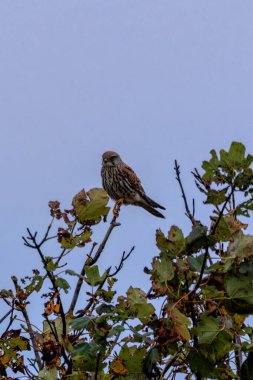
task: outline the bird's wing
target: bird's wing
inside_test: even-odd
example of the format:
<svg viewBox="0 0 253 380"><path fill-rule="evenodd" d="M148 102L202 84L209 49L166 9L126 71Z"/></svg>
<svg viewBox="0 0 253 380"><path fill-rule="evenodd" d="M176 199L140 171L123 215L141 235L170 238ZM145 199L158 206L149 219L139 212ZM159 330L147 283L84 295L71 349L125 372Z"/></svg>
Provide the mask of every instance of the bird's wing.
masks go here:
<svg viewBox="0 0 253 380"><path fill-rule="evenodd" d="M135 173L132 168L126 165L123 165L122 170L123 172L130 184L131 185L139 192L141 193L145 193L145 192L141 184L141 182L140 180Z"/></svg>

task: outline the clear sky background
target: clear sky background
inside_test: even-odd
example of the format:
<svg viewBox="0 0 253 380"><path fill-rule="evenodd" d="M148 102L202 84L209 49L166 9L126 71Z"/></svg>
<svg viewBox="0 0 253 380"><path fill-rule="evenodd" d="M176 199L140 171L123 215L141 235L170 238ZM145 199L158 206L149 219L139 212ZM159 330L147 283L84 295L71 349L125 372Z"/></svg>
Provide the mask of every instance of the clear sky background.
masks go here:
<svg viewBox="0 0 253 380"><path fill-rule="evenodd" d="M69 208L73 195L83 188L100 187L101 154L107 150L116 150L138 174L148 195L166 207L166 220L158 219L141 209L133 207L122 208L120 217L121 227L115 230L100 262L102 268L117 263L123 250L136 246L135 252L123 269L119 286L123 293L131 284L146 289L150 286L142 267L149 266L152 258L157 252L155 244L155 231L159 226L166 232L172 224L177 224L188 234L190 226L184 215L182 200L173 170L174 159L178 159L189 198L196 197L196 216L208 222L208 210L195 190L190 171L195 167L200 167L202 160L209 158L210 149L229 148L231 141L241 141L246 145L248 152L253 153L252 131L253 127L253 4L251 0L173 1L51 0L0 1L0 91L1 245L0 288L11 287L10 275L22 276L30 273L31 269L39 266L39 259L34 252L23 247L21 237L28 226L43 233L50 220L47 205L49 200L59 200L65 208ZM72 256L70 267L77 270L83 263L86 250L79 250ZM98 227L97 238L102 237L109 225L105 224ZM47 253L53 256L58 253L52 247Z"/></svg>

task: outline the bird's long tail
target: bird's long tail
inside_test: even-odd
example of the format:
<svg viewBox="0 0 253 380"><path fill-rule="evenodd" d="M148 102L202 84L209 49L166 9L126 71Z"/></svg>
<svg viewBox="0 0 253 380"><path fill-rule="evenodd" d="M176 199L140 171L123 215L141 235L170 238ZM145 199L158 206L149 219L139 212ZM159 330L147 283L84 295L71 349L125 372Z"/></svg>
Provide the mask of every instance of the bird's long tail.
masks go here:
<svg viewBox="0 0 253 380"><path fill-rule="evenodd" d="M159 208L165 210L165 208L159 204L154 201L145 194L142 194L142 198L140 202L136 203L138 205L142 207L152 214L156 216L161 218L165 218L163 214L162 214L154 208Z"/></svg>
<svg viewBox="0 0 253 380"><path fill-rule="evenodd" d="M142 195L145 200L146 200L149 205L153 207L158 208L165 210L165 207L162 206L154 201L145 194Z"/></svg>
<svg viewBox="0 0 253 380"><path fill-rule="evenodd" d="M143 203L145 202L142 203L138 205L142 207L146 210L155 216L162 218L165 218L165 216L158 211L153 207L147 203ZM160 208L165 209L164 207L160 207Z"/></svg>

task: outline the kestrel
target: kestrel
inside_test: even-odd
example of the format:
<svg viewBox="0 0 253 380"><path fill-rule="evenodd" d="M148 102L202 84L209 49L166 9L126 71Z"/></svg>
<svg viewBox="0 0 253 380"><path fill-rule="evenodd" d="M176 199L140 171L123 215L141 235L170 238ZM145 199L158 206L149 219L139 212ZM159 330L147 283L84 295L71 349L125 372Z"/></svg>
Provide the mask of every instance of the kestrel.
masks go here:
<svg viewBox="0 0 253 380"><path fill-rule="evenodd" d="M165 208L157 203L147 196L141 184L140 180L132 169L124 163L118 153L111 151L106 151L102 157L102 169L101 171L103 187L110 197L119 205L123 204L128 205L130 204L142 207L152 214L158 217L165 218L160 212L154 208L159 208L165 210Z"/></svg>

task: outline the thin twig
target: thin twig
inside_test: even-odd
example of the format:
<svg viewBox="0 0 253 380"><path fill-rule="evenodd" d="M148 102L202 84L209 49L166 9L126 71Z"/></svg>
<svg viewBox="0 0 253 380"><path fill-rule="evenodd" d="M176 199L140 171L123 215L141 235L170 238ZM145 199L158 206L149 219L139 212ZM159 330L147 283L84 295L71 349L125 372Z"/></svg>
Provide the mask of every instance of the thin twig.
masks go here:
<svg viewBox="0 0 253 380"><path fill-rule="evenodd" d="M84 310L78 312L78 317L80 317L86 314L89 309L92 312L95 306L95 302L97 297L98 292L102 289L107 279L115 276L122 268L124 263L134 250L135 247L133 246L127 255L124 251L119 265L112 274L111 272L110 274L111 267L108 268L105 273L105 276L102 282L101 282L96 290L95 294L93 296L89 301ZM92 305L93 305L92 309L90 309ZM74 309L69 309L72 310Z"/></svg>
<svg viewBox="0 0 253 380"><path fill-rule="evenodd" d="M96 366L95 371L94 380L98 380L98 378L99 364L101 356L101 352L100 350L97 356Z"/></svg>
<svg viewBox="0 0 253 380"><path fill-rule="evenodd" d="M43 365L38 352L37 345L35 337L35 334L32 328L32 326L26 309L26 305L23 302L18 295L19 293L19 286L17 280L18 279L14 276L12 276L12 281L13 281L17 296L20 306L21 313L22 313L25 320L32 344L32 345L36 360L39 369L40 371L43 367Z"/></svg>
<svg viewBox="0 0 253 380"><path fill-rule="evenodd" d="M195 209L195 205L193 204L194 206L193 213L191 213L188 204L187 199L185 193L180 176L180 167L177 162L177 160L175 160L175 169L174 167L176 174L176 179L178 182L181 190L183 201L184 199L185 208L186 212L186 216L189 218L193 225L197 224L196 223L196 221L194 217Z"/></svg>
<svg viewBox="0 0 253 380"><path fill-rule="evenodd" d="M201 269L200 272L200 274L197 282L191 294L196 292L200 285L201 284L204 273L205 268L206 266L206 262L209 255L209 251L207 247L206 247Z"/></svg>
<svg viewBox="0 0 253 380"><path fill-rule="evenodd" d="M68 312L68 313L73 312L77 302L80 291L82 286L85 273L86 266L88 265L86 263L87 259L84 264L78 279L74 293L72 299ZM91 255L95 247L96 243L93 243L90 253L88 254L88 258L91 258Z"/></svg>
<svg viewBox="0 0 253 380"><path fill-rule="evenodd" d="M76 305L78 298L83 282L83 277L85 273L85 269L88 265L90 267L96 263L102 253L109 238L113 230L116 226L120 226L120 223L116 223L116 222L118 215L114 215L107 231L103 240L99 246L93 258L92 259L92 254L96 244L94 243L91 249L91 252L88 254L82 269L78 280L76 286L72 300L69 309L68 313L69 312L73 311Z"/></svg>
<svg viewBox="0 0 253 380"><path fill-rule="evenodd" d="M241 370L242 362L242 353L241 349L242 345L241 343L240 336L235 333L234 335L235 351L234 349L235 357L235 361L237 370L237 374L240 374Z"/></svg>
<svg viewBox="0 0 253 380"><path fill-rule="evenodd" d="M125 252L125 250L122 255L121 260L118 266L115 266L115 271L109 275L109 277L113 277L119 273L123 266L125 261L129 258L133 251L134 251L135 247L133 246L128 253L127 255Z"/></svg>
<svg viewBox="0 0 253 380"><path fill-rule="evenodd" d="M114 342L112 344L109 348L105 356L105 359L109 358L109 357L111 354L113 350L117 344L119 339L122 332L123 331L118 331L118 332L115 336ZM122 321L120 326L122 326L123 327L125 323L124 319L123 321Z"/></svg>
<svg viewBox="0 0 253 380"><path fill-rule="evenodd" d="M27 229L29 235L28 239L32 241L33 245L33 246L37 251L38 252L42 262L48 278L49 278L57 295L57 302L59 303L60 307L60 313L62 321L63 329L63 335L66 335L66 321L62 303L60 296L60 295L57 285L56 287L56 282L55 277L53 273L47 269L47 263L43 253L41 250L41 245L37 243L36 237L37 233L35 232L34 236L28 228Z"/></svg>
<svg viewBox="0 0 253 380"><path fill-rule="evenodd" d="M159 380L163 380L166 373L174 363L176 360L179 353L178 352L176 353L172 356L171 357L167 362L163 370L159 379Z"/></svg>
<svg viewBox="0 0 253 380"><path fill-rule="evenodd" d="M54 221L54 217L52 217L52 219L49 225L48 226L48 227L45 234L43 238L39 244L39 247L43 245L45 241L49 240L48 239L48 236L50 231L52 227L52 225Z"/></svg>
<svg viewBox="0 0 253 380"><path fill-rule="evenodd" d="M12 313L12 309L8 311L0 320L0 324Z"/></svg>
<svg viewBox="0 0 253 380"><path fill-rule="evenodd" d="M56 279L52 271L48 270L47 265L47 263L44 255L41 249L41 244L37 242L36 238L37 234L37 232L36 231L33 235L31 232L29 228L27 228L28 233L28 237L23 239L28 247L36 249L39 254L40 257L47 275L47 276L51 282L56 295L57 295L57 301L60 307L59 310L61 318L63 333L62 331L63 338L63 340L66 335L67 331L67 326L65 314L63 307L62 301L60 295L59 289L56 285ZM62 353L67 364L69 365L70 361L67 356L64 349L62 347ZM50 229L50 224L45 235L47 238L47 234ZM29 242L31 241L32 243Z"/></svg>
<svg viewBox="0 0 253 380"><path fill-rule="evenodd" d="M103 240L99 246L97 251L92 259L88 259L87 265L89 265L90 266L95 264L99 258L104 249L107 242L112 232L115 227L120 226L120 223L116 223L117 216L114 216L107 231L105 236Z"/></svg>
<svg viewBox="0 0 253 380"><path fill-rule="evenodd" d="M12 305L11 314L9 322L6 328L4 333L2 334L2 338L5 334L10 328L16 318L16 316L13 317L14 311L14 302L15 302L13 299Z"/></svg>

